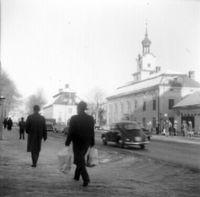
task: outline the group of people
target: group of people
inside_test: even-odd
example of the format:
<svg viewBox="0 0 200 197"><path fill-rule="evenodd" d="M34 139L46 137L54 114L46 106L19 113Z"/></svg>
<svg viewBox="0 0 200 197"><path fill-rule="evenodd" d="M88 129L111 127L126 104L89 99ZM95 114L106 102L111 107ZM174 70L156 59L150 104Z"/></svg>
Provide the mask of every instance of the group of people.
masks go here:
<svg viewBox="0 0 200 197"><path fill-rule="evenodd" d="M168 120L167 119L164 123L162 131L161 135L162 134L168 136L176 136L177 134L177 122L175 121L173 125L172 122Z"/></svg>
<svg viewBox="0 0 200 197"><path fill-rule="evenodd" d="M173 125L169 120L166 120L163 125L161 134L163 135L170 136L174 136L178 135L178 129L177 130L178 126L177 121L174 121ZM192 123L191 121L186 122L184 119L181 125L181 133L179 133L179 135L190 137L192 137L194 134ZM159 132L156 133L159 134Z"/></svg>
<svg viewBox="0 0 200 197"><path fill-rule="evenodd" d="M190 121L186 122L184 119L181 126L181 131L183 136L186 136L191 137L195 134L194 133L192 125L192 122Z"/></svg>
<svg viewBox="0 0 200 197"><path fill-rule="evenodd" d="M94 120L92 116L88 115L85 111L87 108L87 104L82 100L77 106L77 115L72 116L69 123L69 129L65 143L65 146L70 146L71 142L72 142L73 151L74 155L74 163L76 167L74 175L74 180L78 182L81 176L83 180L83 186L86 187L90 183L90 179L86 168L85 157L89 147L93 147L95 143L94 132ZM24 139L24 130L28 134L27 145L27 152L31 152L32 164L31 166L34 168L37 167L38 158L41 150L41 146L42 140L46 141L47 139L46 121L44 117L39 113L40 108L37 104L33 108L33 114L29 115L26 120L22 117L19 123L20 133L20 138L23 137Z"/></svg>
<svg viewBox="0 0 200 197"><path fill-rule="evenodd" d="M7 128L8 131L11 131L12 130L13 122L11 118L10 117L8 118L9 117L5 118L3 122L4 128L5 130Z"/></svg>

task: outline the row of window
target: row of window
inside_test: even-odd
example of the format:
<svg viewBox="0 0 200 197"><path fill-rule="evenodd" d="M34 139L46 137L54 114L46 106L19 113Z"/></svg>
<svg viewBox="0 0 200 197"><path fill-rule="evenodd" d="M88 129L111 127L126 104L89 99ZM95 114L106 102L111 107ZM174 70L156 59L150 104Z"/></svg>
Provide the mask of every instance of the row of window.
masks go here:
<svg viewBox="0 0 200 197"><path fill-rule="evenodd" d="M174 99L168 99L168 109L171 110L173 108L174 104ZM157 104L155 98L152 102L152 110L154 111L156 110L156 106ZM148 110L146 109L147 107L146 108L146 104L147 106L146 101L144 101L143 106L143 111L144 111ZM136 99L134 103L134 108L137 109L138 107L138 103ZM122 102L121 104L121 110L122 114L124 111L124 107ZM130 103L128 101L128 105L127 108L128 106L128 111L132 110L131 109ZM117 103L115 106L115 111L117 114L118 109L117 108Z"/></svg>
<svg viewBox="0 0 200 197"><path fill-rule="evenodd" d="M171 110L173 108L174 104L174 99L169 99L168 102L168 109ZM156 110L156 100L153 100L153 102L152 109L155 110ZM143 111L146 111L146 103L144 100L143 107Z"/></svg>

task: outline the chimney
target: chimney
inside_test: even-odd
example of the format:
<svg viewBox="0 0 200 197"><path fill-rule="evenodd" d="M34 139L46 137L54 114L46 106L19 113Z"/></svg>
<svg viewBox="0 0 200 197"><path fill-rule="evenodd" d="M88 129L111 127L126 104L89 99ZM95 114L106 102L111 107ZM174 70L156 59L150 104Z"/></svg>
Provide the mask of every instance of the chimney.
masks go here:
<svg viewBox="0 0 200 197"><path fill-rule="evenodd" d="M161 69L161 67L160 66L156 66L156 73L160 71Z"/></svg>
<svg viewBox="0 0 200 197"><path fill-rule="evenodd" d="M188 74L189 78L195 80L195 72L193 71L189 71Z"/></svg>

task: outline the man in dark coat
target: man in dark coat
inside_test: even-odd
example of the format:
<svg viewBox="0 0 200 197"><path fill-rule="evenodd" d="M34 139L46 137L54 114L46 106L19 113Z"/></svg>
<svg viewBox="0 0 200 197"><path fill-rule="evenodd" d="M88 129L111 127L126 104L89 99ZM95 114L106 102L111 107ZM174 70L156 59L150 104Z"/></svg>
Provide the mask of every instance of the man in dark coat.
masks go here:
<svg viewBox="0 0 200 197"><path fill-rule="evenodd" d="M9 118L7 122L7 130L11 131L12 130L13 122L11 118Z"/></svg>
<svg viewBox="0 0 200 197"><path fill-rule="evenodd" d="M21 121L20 119L18 126L19 124L19 139L25 139L24 134L25 132L26 122L25 122L23 117L22 116Z"/></svg>
<svg viewBox="0 0 200 197"><path fill-rule="evenodd" d="M85 113L86 108L87 110L87 104L82 101L78 104L77 109L78 115L75 115L71 117L69 125L69 131L65 144L67 146L69 146L72 140L73 144L74 160L74 164L76 164L75 175L74 173L74 178L77 182L79 180L80 176L82 176L83 182L83 186L88 186L88 185L90 181L89 176L86 169L85 160L85 154L87 153L88 149L90 146L94 146L95 141L94 138L94 121L93 117Z"/></svg>
<svg viewBox="0 0 200 197"><path fill-rule="evenodd" d="M41 144L42 138L43 138L45 142L47 138L46 123L45 118L39 114L40 108L37 104L33 107L34 113L31 115L29 115L26 121L26 131L28 135L27 152L31 152L32 160L32 167L36 167L39 156L39 155L41 148Z"/></svg>
<svg viewBox="0 0 200 197"><path fill-rule="evenodd" d="M5 130L7 126L7 124L8 118L5 118L3 122L4 128Z"/></svg>

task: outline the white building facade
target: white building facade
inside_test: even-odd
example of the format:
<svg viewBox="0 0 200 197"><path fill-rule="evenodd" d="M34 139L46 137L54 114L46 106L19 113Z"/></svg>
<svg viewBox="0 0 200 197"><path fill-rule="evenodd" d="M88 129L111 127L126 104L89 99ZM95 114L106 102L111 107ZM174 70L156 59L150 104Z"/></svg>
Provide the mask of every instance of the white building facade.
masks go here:
<svg viewBox="0 0 200 197"><path fill-rule="evenodd" d="M133 74L133 80L127 84L121 87L117 88L115 92L107 98L107 124L109 125L115 122L119 121L123 119L135 120L141 123L144 127L148 127L149 125L154 128L163 124L163 121L167 119L174 123L176 116L174 111L173 106L177 103L186 95L196 91L200 89L200 84L194 80L194 72L190 71L189 74L185 74L169 72L161 72L161 68L156 65L156 59L154 55L150 52L150 48L151 42L148 37L147 30L142 44L143 52L141 56L139 53L137 60L137 72Z"/></svg>
<svg viewBox="0 0 200 197"><path fill-rule="evenodd" d="M46 119L55 119L56 121L56 123L62 123L67 124L67 122L73 115L77 114L76 95L77 94L73 91L67 86L66 87L64 90L60 89L59 91L60 92L53 96L52 102L51 100L47 105L46 104L43 108L43 114Z"/></svg>

